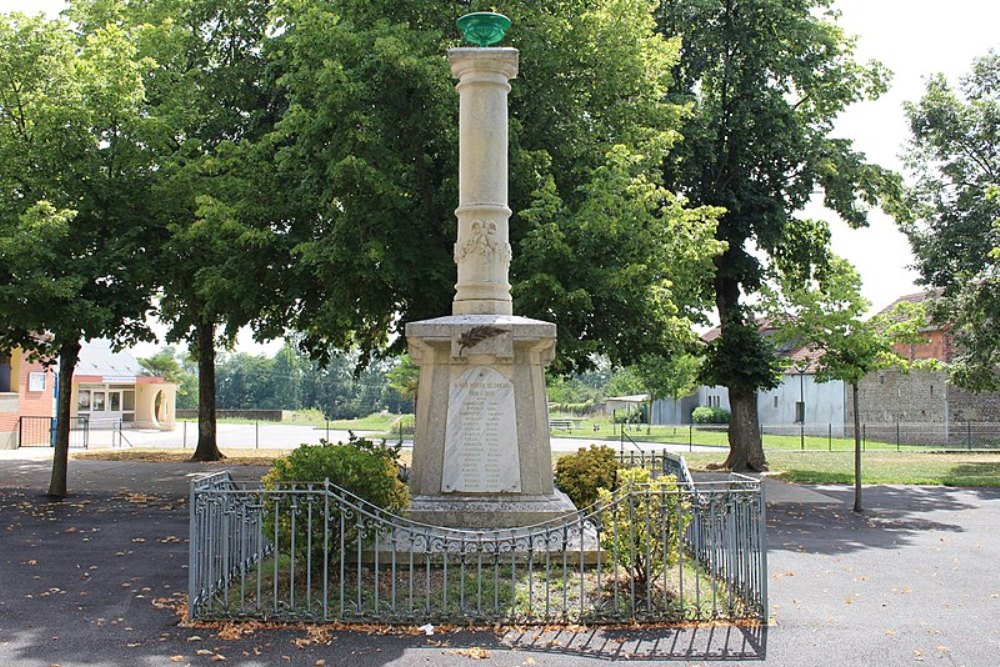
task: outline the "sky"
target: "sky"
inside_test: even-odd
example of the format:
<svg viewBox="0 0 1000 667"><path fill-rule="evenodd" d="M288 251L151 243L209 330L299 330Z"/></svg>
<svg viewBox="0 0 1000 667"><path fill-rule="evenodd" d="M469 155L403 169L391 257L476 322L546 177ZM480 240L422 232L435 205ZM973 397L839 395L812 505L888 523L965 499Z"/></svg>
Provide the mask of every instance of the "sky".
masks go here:
<svg viewBox="0 0 1000 667"><path fill-rule="evenodd" d="M877 0L837 0L835 6L843 13L840 22L847 33L858 36L856 55L860 60L877 59L894 73L891 89L876 101L859 103L847 110L838 123L835 134L854 140L856 149L866 153L869 159L883 166L901 171L903 167L899 157L908 136L902 103L917 100L922 96L927 76L942 71L954 84L968 70L974 58L1000 46L1000 4L987 0ZM863 293L876 310L886 306L899 296L918 291L916 272L909 268L914 261L907 242L890 218L878 211L872 211L869 228L852 230L820 205L814 203L802 215L826 219L831 224L833 250L856 265L864 281ZM55 15L64 5L63 0L0 0L0 11L45 12ZM238 349L254 352L272 352L280 346L280 342L261 347L253 344L247 331L238 342ZM143 345L133 351L141 357L157 350L157 345Z"/></svg>

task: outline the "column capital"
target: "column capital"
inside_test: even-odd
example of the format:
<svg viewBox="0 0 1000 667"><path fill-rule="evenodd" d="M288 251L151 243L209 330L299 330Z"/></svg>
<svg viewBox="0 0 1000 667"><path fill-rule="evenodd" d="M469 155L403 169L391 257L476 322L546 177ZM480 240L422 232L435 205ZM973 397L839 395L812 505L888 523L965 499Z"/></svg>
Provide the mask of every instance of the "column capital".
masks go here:
<svg viewBox="0 0 1000 667"><path fill-rule="evenodd" d="M506 79L516 78L518 71L519 52L516 48L504 47L491 47L487 48L473 47L461 47L447 50L453 78L461 79L469 71L501 73Z"/></svg>

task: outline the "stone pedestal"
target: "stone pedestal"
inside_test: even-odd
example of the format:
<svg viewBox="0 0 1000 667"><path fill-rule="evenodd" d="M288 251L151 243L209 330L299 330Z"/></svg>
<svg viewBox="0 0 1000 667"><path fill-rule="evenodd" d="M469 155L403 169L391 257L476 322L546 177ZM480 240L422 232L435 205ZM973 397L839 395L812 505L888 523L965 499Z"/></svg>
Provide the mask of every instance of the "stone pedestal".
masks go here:
<svg viewBox="0 0 1000 667"><path fill-rule="evenodd" d="M527 526L572 512L576 508L553 484L544 370L553 357L556 331L554 324L513 316L481 315L457 315L413 323L406 327L411 356L420 368L415 440L410 485L412 500L409 515L416 520L437 525L477 528Z"/></svg>
<svg viewBox="0 0 1000 667"><path fill-rule="evenodd" d="M524 526L555 518L576 510L567 497L553 488L544 370L555 354L556 325L513 315L508 276L512 250L508 241L507 136L507 107L508 81L517 75L518 51L510 48L459 48L448 51L453 75L459 79L460 110L458 238L454 250L458 278L452 316L407 324L406 333L412 359L420 368L413 463L410 479L411 518L430 524L474 528L502 528Z"/></svg>

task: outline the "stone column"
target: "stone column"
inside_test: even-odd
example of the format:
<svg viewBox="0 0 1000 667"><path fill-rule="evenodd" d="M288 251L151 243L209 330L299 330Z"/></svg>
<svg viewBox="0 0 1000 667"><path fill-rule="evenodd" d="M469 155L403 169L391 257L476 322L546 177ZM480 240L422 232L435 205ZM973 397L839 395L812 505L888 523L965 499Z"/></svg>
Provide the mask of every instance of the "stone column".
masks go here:
<svg viewBox="0 0 1000 667"><path fill-rule="evenodd" d="M512 251L509 243L507 98L510 79L517 75L518 51L511 48L457 48L449 51L452 73L459 81L460 131L458 231L455 253L457 280L452 315L406 324L406 334L411 356L420 369L412 471L410 477L411 505L408 513L413 519L431 524L475 528L501 528L530 525L575 511L568 497L554 489L545 390L545 369L554 357L556 325L513 315L508 274Z"/></svg>
<svg viewBox="0 0 1000 667"><path fill-rule="evenodd" d="M455 48L448 51L452 74L459 82L456 87L459 93L459 177L458 238L453 251L459 274L452 308L455 315L487 314L512 315L512 303L508 278L511 252L508 223L511 212L508 206L508 113L507 96L511 88L508 81L517 76L518 50L511 48Z"/></svg>

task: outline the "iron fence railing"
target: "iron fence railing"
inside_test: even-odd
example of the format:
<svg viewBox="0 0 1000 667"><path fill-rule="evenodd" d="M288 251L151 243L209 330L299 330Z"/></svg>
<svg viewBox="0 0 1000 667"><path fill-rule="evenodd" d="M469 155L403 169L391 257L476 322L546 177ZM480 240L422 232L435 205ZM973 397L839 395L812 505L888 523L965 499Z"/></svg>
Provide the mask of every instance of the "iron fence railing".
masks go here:
<svg viewBox="0 0 1000 667"><path fill-rule="evenodd" d="M678 483L693 488L694 481L683 457L663 450L657 451L638 450L640 451L619 452L617 456L619 466L627 468L639 467L650 470L655 477L661 474L673 475Z"/></svg>
<svg viewBox="0 0 1000 667"><path fill-rule="evenodd" d="M767 614L764 498L758 481L744 477L707 485L646 485L619 490L610 502L600 503L563 518L527 528L476 531L430 526L388 513L331 484L297 484L268 489L255 482L236 482L225 472L192 483L190 505L189 613L193 619L261 619L403 624L446 623L641 623L700 620L762 620Z"/></svg>
<svg viewBox="0 0 1000 667"><path fill-rule="evenodd" d="M900 421L862 422L860 434L864 449L959 450L1000 450L1000 421L979 422L967 421L910 422ZM848 451L854 449L854 428L852 424L834 423L808 423L804 424L761 424L759 428L764 449L798 449L808 451ZM728 447L728 425L698 424L655 425L648 436L638 435L638 446L645 446L649 442L687 446L692 450L696 447Z"/></svg>
<svg viewBox="0 0 1000 667"><path fill-rule="evenodd" d="M21 416L18 420L18 447L53 447L55 443L55 436L57 425L57 419L52 417L38 416ZM69 436L69 447L74 448L88 448L89 444L90 428L89 419L85 414L70 419Z"/></svg>

